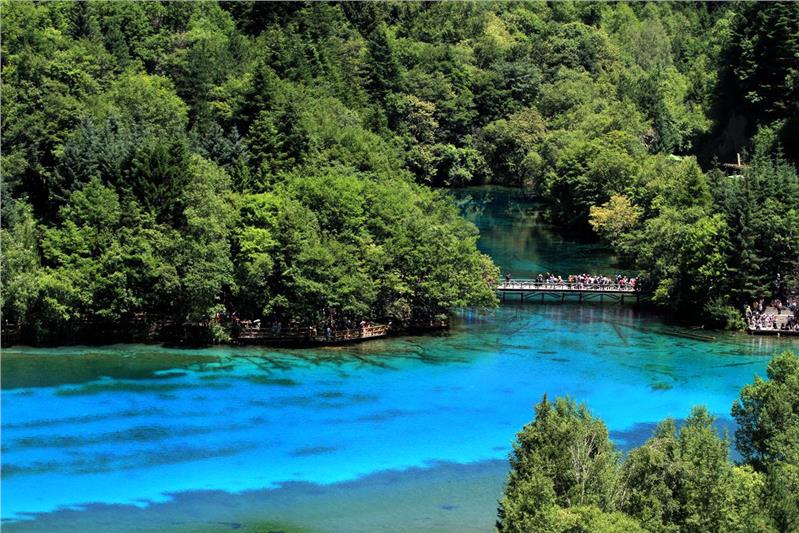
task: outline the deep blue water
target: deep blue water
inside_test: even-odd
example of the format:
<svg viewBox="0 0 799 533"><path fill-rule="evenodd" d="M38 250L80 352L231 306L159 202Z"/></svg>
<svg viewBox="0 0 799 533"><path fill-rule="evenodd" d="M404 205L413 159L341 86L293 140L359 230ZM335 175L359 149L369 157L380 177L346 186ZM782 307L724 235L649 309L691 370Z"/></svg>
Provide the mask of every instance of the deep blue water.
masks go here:
<svg viewBox="0 0 799 533"><path fill-rule="evenodd" d="M663 417L687 417L693 404L704 404L729 427L729 409L741 386L763 372L769 355L796 343L736 334L698 332L664 324L655 317L618 304L594 305L506 305L491 314L461 313L448 335L383 339L350 347L284 351L255 348L172 349L139 345L37 349L19 347L2 351L2 518L9 531L210 530L251 529L342 531L490 531L513 436L532 416L532 406L544 395L569 395L585 403L606 422L621 448L641 443ZM483 249L520 277L543 269L561 272L618 268L606 252L596 245L569 243L535 224L526 204L512 190L484 189L459 193L472 195L470 215L481 225ZM531 231L544 236L528 240Z"/></svg>

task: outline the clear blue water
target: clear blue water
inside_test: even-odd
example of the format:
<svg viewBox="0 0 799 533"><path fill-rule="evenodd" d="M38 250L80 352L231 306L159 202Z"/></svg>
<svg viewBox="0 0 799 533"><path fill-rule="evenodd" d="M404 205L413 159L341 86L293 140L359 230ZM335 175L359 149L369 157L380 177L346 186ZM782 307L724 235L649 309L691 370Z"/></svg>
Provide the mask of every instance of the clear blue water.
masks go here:
<svg viewBox="0 0 799 533"><path fill-rule="evenodd" d="M502 274L509 272L516 278L528 278L544 272L551 272L557 274L589 273L608 274L629 272L617 260L606 247L598 243L580 242L559 233L552 227L542 222L543 214L541 206L526 198L518 189L488 186L457 189L451 192L458 203L464 216L479 228L481 235L479 246L485 253L489 254L502 270Z"/></svg>
<svg viewBox="0 0 799 533"><path fill-rule="evenodd" d="M225 530L402 531L491 531L510 444L543 394L575 396L605 420L620 448L645 441L654 424L666 417L685 418L693 404L704 404L728 426L730 406L741 386L763 372L770 353L797 345L789 341L681 329L624 305L506 305L491 314L461 313L447 335L387 339L341 348L283 351L255 348L172 349L139 345L38 349L19 347L2 351L2 518L9 531ZM505 234L519 204L512 190L465 191L490 211L479 220L485 241L480 244L505 267L518 272L543 266L560 272L583 256L599 262L603 251L594 245L572 244L550 235L550 240L524 241L530 255L502 251L518 242ZM522 216L514 231L520 241L528 234L530 222ZM566 254L573 250L563 264L553 253ZM605 254L605 269L617 268Z"/></svg>

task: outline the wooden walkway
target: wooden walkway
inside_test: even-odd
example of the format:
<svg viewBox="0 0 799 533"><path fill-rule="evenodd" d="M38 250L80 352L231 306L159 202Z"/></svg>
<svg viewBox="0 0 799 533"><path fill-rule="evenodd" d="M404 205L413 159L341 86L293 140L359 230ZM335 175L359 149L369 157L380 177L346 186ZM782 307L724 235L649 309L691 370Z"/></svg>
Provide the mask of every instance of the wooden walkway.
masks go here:
<svg viewBox="0 0 799 533"><path fill-rule="evenodd" d="M602 302L606 299L623 303L626 298L631 301L640 302L641 297L649 295L627 284L605 284L542 282L532 279L517 279L519 280L504 281L499 284L496 289L503 301L512 301L518 297L519 301L558 301L565 302L568 297L577 297L579 302L590 301L598 301Z"/></svg>
<svg viewBox="0 0 799 533"><path fill-rule="evenodd" d="M799 337L799 331L793 330L769 329L762 329L752 328L748 327L746 331L752 335L768 336L787 337Z"/></svg>
<svg viewBox="0 0 799 533"><path fill-rule="evenodd" d="M781 326L788 323L793 316L792 312L784 307L778 311L775 307L770 306L765 309L764 314L773 316L776 324L776 329L772 326L771 328L761 327L763 328L754 327L750 324L747 325L746 331L750 334L754 335L786 337L799 337L799 331L791 329L781 329Z"/></svg>
<svg viewBox="0 0 799 533"><path fill-rule="evenodd" d="M275 332L270 328L243 327L234 340L239 344L312 345L331 345L358 342L364 340L388 336L389 329L388 325L374 325L367 327L332 331L329 336L310 330L291 330L283 332Z"/></svg>

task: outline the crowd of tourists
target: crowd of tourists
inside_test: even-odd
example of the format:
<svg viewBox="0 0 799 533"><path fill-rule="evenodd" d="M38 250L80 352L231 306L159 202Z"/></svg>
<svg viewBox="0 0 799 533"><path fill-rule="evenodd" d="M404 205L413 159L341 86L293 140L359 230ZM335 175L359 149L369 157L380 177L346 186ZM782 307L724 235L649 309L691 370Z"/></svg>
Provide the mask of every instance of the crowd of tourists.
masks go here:
<svg viewBox="0 0 799 533"><path fill-rule="evenodd" d="M770 306L766 306L763 299L758 300L751 305L746 305L744 310L748 327L752 330L799 331L799 303L795 297L789 297L784 305L780 298L772 300Z"/></svg>
<svg viewBox="0 0 799 533"><path fill-rule="evenodd" d="M585 273L569 275L565 278L560 275L555 275L547 272L542 274L537 275L534 281L543 288L552 289L583 289L614 290L618 289L625 290L635 290L638 286L639 281L637 277L629 277L621 274L617 274L612 276L604 275L593 275ZM509 272L505 277L505 286L511 286L515 283Z"/></svg>

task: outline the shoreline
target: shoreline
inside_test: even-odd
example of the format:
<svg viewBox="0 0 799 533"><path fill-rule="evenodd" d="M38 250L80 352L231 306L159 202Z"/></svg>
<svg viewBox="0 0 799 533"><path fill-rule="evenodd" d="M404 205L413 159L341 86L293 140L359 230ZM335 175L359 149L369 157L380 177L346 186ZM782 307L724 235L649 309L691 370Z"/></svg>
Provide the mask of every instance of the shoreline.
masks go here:
<svg viewBox="0 0 799 533"><path fill-rule="evenodd" d="M253 342L241 342L235 338L224 340L213 340L208 335L210 329L198 326L189 326L196 330L203 329L193 340L190 335L174 335L161 337L149 335L141 336L129 334L117 334L121 329L119 324L109 324L107 328L111 334L98 334L95 329L91 335L81 333L68 340L60 340L30 343L16 335L11 335L11 342L5 329L0 336L0 348L23 346L35 348L53 348L79 346L108 346L118 344L140 344L173 348L209 348L215 346L237 347L258 346L286 349L318 348L353 345L375 340L381 340L407 336L415 337L444 334L450 330L452 319L463 313L453 312L445 323L427 327L390 328L384 335L325 341L317 339L294 338L282 340L272 339L257 340ZM799 337L799 331L766 329L753 329L749 327L733 330L720 328L715 329L679 320L667 313L660 312L647 303L634 304L633 308L650 312L656 315L666 324L709 334L716 333L738 333L756 337L787 338L791 340ZM501 302L496 309L488 310L487 314L503 307L513 307L533 305L578 307L611 306L615 307L614 303L587 302L581 303L567 300L563 302L555 301L543 303L533 302Z"/></svg>
<svg viewBox="0 0 799 533"><path fill-rule="evenodd" d="M4 328L0 336L0 347L25 346L41 348L53 348L84 345L91 346L104 346L116 344L145 344L184 348L199 348L217 346L264 346L276 348L307 348L358 344L367 341L402 336L414 336L440 333L449 329L449 317L445 320L433 321L428 325L414 325L403 327L392 327L388 324L377 324L363 329L336 331L329 339L319 335L287 335L283 337L276 337L264 335L233 336L223 339L213 338L212 327L193 324L185 324L180 326L148 327L148 333L142 334L121 323L96 324L75 329L70 337L52 337L48 340L30 343L31 337L21 335L19 331L10 331Z"/></svg>

